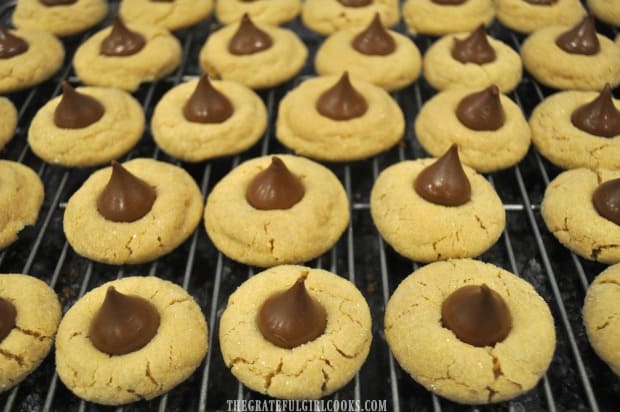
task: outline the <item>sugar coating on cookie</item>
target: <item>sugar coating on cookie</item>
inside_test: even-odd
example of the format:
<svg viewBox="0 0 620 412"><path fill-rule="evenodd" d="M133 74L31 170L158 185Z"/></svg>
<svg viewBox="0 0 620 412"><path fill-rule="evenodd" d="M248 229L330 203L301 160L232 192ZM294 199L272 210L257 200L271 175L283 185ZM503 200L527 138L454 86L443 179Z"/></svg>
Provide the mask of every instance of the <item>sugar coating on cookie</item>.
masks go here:
<svg viewBox="0 0 620 412"><path fill-rule="evenodd" d="M18 384L37 368L47 355L51 348L61 316L61 311L59 302L55 292L44 282L34 277L23 274L0 274L0 297L12 304L16 311L15 326L0 343L0 350L4 354L0 359L0 392L3 392Z"/></svg>
<svg viewBox="0 0 620 412"><path fill-rule="evenodd" d="M202 195L193 178L183 169L164 162L141 158L122 163L128 171L146 182L156 190L156 198L150 211L140 219L132 222L114 222L103 217L97 208L97 199L109 181L112 171L110 167L98 171L92 174L68 201L63 220L63 229L68 241L77 253L92 260L112 264L136 264L150 261L171 251L188 238L200 221L202 206Z"/></svg>
<svg viewBox="0 0 620 412"><path fill-rule="evenodd" d="M245 13L249 14L253 21L260 23L279 25L294 19L301 12L301 0L255 0L250 2L242 0L222 0L216 2L216 13L218 20L224 24L229 24L239 21Z"/></svg>
<svg viewBox="0 0 620 412"><path fill-rule="evenodd" d="M468 259L432 263L414 272L401 282L386 306L385 323L385 335L391 350L401 367L427 389L456 402L468 404L484 404L509 400L533 388L546 371L553 356L556 340L553 318L547 305L530 284L507 271L494 265ZM507 305L512 317L512 328L506 338L493 346L477 347L466 343L457 338L451 330L442 326L442 302L454 291L466 285L482 285L486 285L501 296Z"/></svg>
<svg viewBox="0 0 620 412"><path fill-rule="evenodd" d="M563 33L572 28L568 26L552 26L537 31L530 35L522 45L521 52L524 67L536 80L545 85L558 89L595 90L601 90L607 82L613 88L620 84L620 49L608 38L597 33L597 37L600 45L600 50L594 55L569 54L556 45L556 39Z"/></svg>
<svg viewBox="0 0 620 412"><path fill-rule="evenodd" d="M276 86L292 78L300 71L306 60L308 53L307 48L294 32L290 30L264 24L257 22L256 27L270 36L273 44L267 49L250 54L242 55L231 54L228 47L229 43L239 28L239 23L233 23L215 32L209 36L199 55L199 62L203 70L212 77L236 81L254 89L260 89Z"/></svg>
<svg viewBox="0 0 620 412"><path fill-rule="evenodd" d="M431 86L439 90L455 87L483 88L495 83L504 94L512 91L520 82L522 75L522 65L520 55L508 45L487 35L487 40L495 52L495 60L481 65L469 62L463 63L455 59L451 54L455 38L461 40L468 37L471 33L459 33L452 35L447 35L434 42L425 53L423 62L424 76Z"/></svg>
<svg viewBox="0 0 620 412"><path fill-rule="evenodd" d="M157 25L173 31L194 25L208 18L213 8L213 0L177 0L169 2L146 0L123 0L120 5L119 12L123 19L130 23L140 23Z"/></svg>
<svg viewBox="0 0 620 412"><path fill-rule="evenodd" d="M421 56L415 44L409 38L389 29L388 34L395 40L396 48L392 53L385 55L366 55L352 47L352 42L357 35L364 30L363 26L340 29L328 37L318 49L315 59L315 67L318 74L323 76L330 75L339 75L347 70L352 77L372 83L389 91L400 89L412 83L420 75L421 61Z"/></svg>
<svg viewBox="0 0 620 412"><path fill-rule="evenodd" d="M118 89L94 87L81 87L76 89L78 92L94 98L104 106L105 110L103 116L97 121L86 127L73 129L58 127L54 121L54 113L63 96L58 96L47 103L37 112L30 125L28 133L28 141L33 152L48 163L62 165L68 167L79 167L101 165L118 158L130 150L138 141L141 137L144 129L144 115L140 103L128 93Z"/></svg>
<svg viewBox="0 0 620 412"><path fill-rule="evenodd" d="M18 114L16 109L12 102L8 98L0 97L0 119L2 119L2 122L0 122L0 149L2 149L12 138L16 128L18 119Z"/></svg>
<svg viewBox="0 0 620 412"><path fill-rule="evenodd" d="M533 4L524 0L496 0L495 4L497 19L505 26L513 30L524 33L530 33L547 27L553 25L562 25L571 26L577 24L584 16L586 12L580 0L559 0L555 1L550 5Z"/></svg>
<svg viewBox="0 0 620 412"><path fill-rule="evenodd" d="M18 37L27 42L29 48L24 52L9 58L0 59L0 93L9 93L21 90L41 83L53 76L62 65L65 53L62 43L55 37L51 34L37 29L21 29L8 31L13 35Z"/></svg>
<svg viewBox="0 0 620 412"><path fill-rule="evenodd" d="M488 26L493 20L495 13L493 2L490 0L469 0L457 5L444 5L436 3L431 0L407 0L403 6L403 16L409 31L414 34L418 33L436 36L439 36L451 33L456 33L472 31L481 24Z"/></svg>
<svg viewBox="0 0 620 412"><path fill-rule="evenodd" d="M59 327L56 342L56 369L63 383L75 394L84 399L105 405L120 405L144 399L151 399L168 391L189 377L200 364L207 351L207 325L201 310L192 297L177 284L151 276L147 277L133 276L106 283L88 292L66 312ZM142 297L154 305L160 316L160 323L156 335L142 348L128 354L111 356L97 349L89 338L90 323L101 306L110 285L123 294Z"/></svg>
<svg viewBox="0 0 620 412"><path fill-rule="evenodd" d="M399 0L373 0L369 5L362 7L349 7L345 6L338 0L305 0L302 9L302 20L305 26L322 35L328 35L336 31L346 27L359 26L366 26L371 22L375 14L379 13L384 26L391 27L395 25L400 18Z"/></svg>
<svg viewBox="0 0 620 412"><path fill-rule="evenodd" d="M322 160L335 161L347 161L367 158L384 151L396 144L403 136L405 124L403 114L399 106L389 94L381 88L366 82L352 78L351 83L354 89L363 96L367 103L368 109L362 116L343 121L335 120L322 115L316 108L317 99L340 80L338 76L323 76L304 81L296 88L291 91L281 100L278 112L276 136L279 141L299 154Z"/></svg>
<svg viewBox="0 0 620 412"><path fill-rule="evenodd" d="M370 200L371 215L380 234L398 253L410 259L421 262L478 256L488 250L497 240L505 227L505 212L500 198L486 179L467 166L463 167L471 186L471 199L460 206L445 206L436 204L426 200L419 195L414 188L414 183L418 175L428 166L434 163L436 159L417 159L419 160L401 162L391 166L381 172L372 189Z"/></svg>
<svg viewBox="0 0 620 412"><path fill-rule="evenodd" d="M95 25L104 19L108 10L108 6L106 0L78 0L72 4L57 6L46 6L39 0L18 0L13 17L13 24L19 28L34 30L43 30L58 36L67 36L79 33Z"/></svg>
<svg viewBox="0 0 620 412"><path fill-rule="evenodd" d="M141 83L155 81L164 77L171 72L178 66L181 56L181 47L178 39L171 34L165 29L157 26L138 23L129 23L127 28L142 35L146 41L145 46L135 54L128 56L108 56L100 54L100 47L102 42L112 31L111 26L96 33L80 46L75 54L73 62L76 73L81 80L87 85L118 88L132 92L138 89Z"/></svg>
<svg viewBox="0 0 620 412"><path fill-rule="evenodd" d="M334 392L351 380L363 364L368 354L372 338L370 312L365 299L352 283L343 278L326 271L299 266L285 265L271 268L254 276L245 282L230 296L227 307L221 317L219 335L220 345L225 363L243 384L254 390L274 397L288 399L316 399ZM327 324L324 333L314 340L291 349L281 348L266 340L254 321L264 301L275 293L285 290L295 283L302 276L306 276L305 286L309 294L321 304L327 313Z"/></svg>
<svg viewBox="0 0 620 412"><path fill-rule="evenodd" d="M232 104L234 110L231 116L223 122L206 124L189 121L183 114L183 108L196 88L199 80L193 80L177 86L167 92L158 103L155 108L151 123L151 128L155 142L166 152L185 161L195 162L217 157L239 153L255 144L264 133L267 122L267 113L264 103L258 95L243 85L233 81L211 81L214 87L228 98Z"/></svg>
<svg viewBox="0 0 620 412"><path fill-rule="evenodd" d="M303 198L289 209L259 210L250 205L246 199L247 186L257 174L268 167L272 161L272 156L261 157L244 162L223 178L214 188L207 200L204 214L206 231L217 249L233 260L256 266L267 267L279 264L304 262L319 256L328 250L337 242L349 223L349 204L345 191L337 177L327 168L310 160L290 155L277 155L291 173L301 179L305 192Z"/></svg>
<svg viewBox="0 0 620 412"><path fill-rule="evenodd" d="M519 106L506 96L500 93L500 101L505 114L505 121L503 126L496 130L486 131L473 130L463 124L455 114L459 102L466 96L479 90L456 88L442 91L426 102L415 120L415 129L417 138L425 150L434 156L440 156L454 143L459 144L459 152L462 162L481 172L489 172L507 168L516 164L526 155L530 145L531 133L528 125Z"/></svg>
<svg viewBox="0 0 620 412"><path fill-rule="evenodd" d="M5 160L0 160L0 251L18 239L17 235L25 226L34 224L37 220L44 196L44 187L38 175L28 167L16 162Z"/></svg>
<svg viewBox="0 0 620 412"><path fill-rule="evenodd" d="M566 171L557 176L547 187L541 206L541 213L546 225L551 233L565 246L584 258L610 264L620 262L620 226L598 214L592 202L592 196L599 184L609 180L620 178L620 170L599 169L595 170L581 168Z"/></svg>
<svg viewBox="0 0 620 412"><path fill-rule="evenodd" d="M585 298L583 310L583 320L590 343L600 358L608 364L615 374L620 375L620 353L617 348L620 340L620 320L617 316L620 311L620 263L607 268L597 276L589 287Z"/></svg>
<svg viewBox="0 0 620 412"><path fill-rule="evenodd" d="M620 169L620 134L610 138L593 135L576 127L571 121L571 115L578 108L592 101L598 96L598 92L576 91L566 91L557 93L548 97L535 108L530 117L529 122L532 132L533 143L538 151L546 158L556 165L563 168L575 168L584 167L594 169L599 168ZM620 111L620 100L613 99L615 107Z"/></svg>

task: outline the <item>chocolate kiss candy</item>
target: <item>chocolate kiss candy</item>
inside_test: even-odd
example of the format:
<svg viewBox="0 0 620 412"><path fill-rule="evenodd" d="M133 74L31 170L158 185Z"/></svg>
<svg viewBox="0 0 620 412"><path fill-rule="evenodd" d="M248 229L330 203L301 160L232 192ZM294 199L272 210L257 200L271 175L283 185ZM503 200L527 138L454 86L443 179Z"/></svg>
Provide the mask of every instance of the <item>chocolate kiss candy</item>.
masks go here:
<svg viewBox="0 0 620 412"><path fill-rule="evenodd" d="M265 339L279 347L290 349L311 341L322 335L325 330L327 322L327 314L322 305L309 295L305 287L305 274L293 286L268 298L263 304L257 316L257 325Z"/></svg>
<svg viewBox="0 0 620 412"><path fill-rule="evenodd" d="M338 82L332 87L321 94L317 100L316 105L316 109L320 114L333 120L348 120L362 116L367 110L368 106L365 97L355 90L350 82L348 72L344 72Z"/></svg>
<svg viewBox="0 0 620 412"><path fill-rule="evenodd" d="M468 0L430 0L434 3L442 5L459 5L463 3Z"/></svg>
<svg viewBox="0 0 620 412"><path fill-rule="evenodd" d="M160 323L160 316L154 305L142 297L131 295L126 295L119 292L111 285L107 290L104 301L92 320L90 325L89 336L93 345L99 350L110 355L121 355L133 352L147 345L156 334Z"/></svg>
<svg viewBox="0 0 620 412"><path fill-rule="evenodd" d="M484 284L480 285L470 285L459 288L447 297L442 304L441 313L443 326L451 330L461 341L477 347L492 346L504 340L512 328L512 318L509 310L504 300L499 294Z"/></svg>
<svg viewBox="0 0 620 412"><path fill-rule="evenodd" d="M503 126L505 122L505 116L500 99L500 93L497 86L493 85L479 92L473 93L464 97L459 103L456 110L456 115L460 122L470 129L478 131L492 131L497 130Z"/></svg>
<svg viewBox="0 0 620 412"><path fill-rule="evenodd" d="M265 50L271 47L273 43L271 36L269 34L255 26L246 12L242 18L237 31L229 42L228 47L229 52L235 55L248 55Z"/></svg>
<svg viewBox="0 0 620 412"><path fill-rule="evenodd" d="M140 219L150 211L156 198L156 192L149 184L133 175L117 162L112 160L112 173L109 181L97 200L97 208L100 214L108 220L116 222L131 222Z"/></svg>
<svg viewBox="0 0 620 412"><path fill-rule="evenodd" d="M552 5L556 3L557 3L558 0L523 0L526 1L528 3L536 5Z"/></svg>
<svg viewBox="0 0 620 412"><path fill-rule="evenodd" d="M597 136L606 137L613 137L620 134L620 111L615 107L609 82L598 96L591 102L581 106L574 111L571 116L571 121L574 126L586 132Z"/></svg>
<svg viewBox="0 0 620 412"><path fill-rule="evenodd" d="M371 4L373 0L338 0L343 6L348 7L363 7Z"/></svg>
<svg viewBox="0 0 620 412"><path fill-rule="evenodd" d="M136 32L130 30L126 27L121 18L117 15L114 21L111 33L105 38L103 40L100 47L100 54L108 56L129 56L137 53L145 46L146 42L143 36Z"/></svg>
<svg viewBox="0 0 620 412"><path fill-rule="evenodd" d="M568 53L586 55L594 55L600 51L600 46L596 31L594 20L592 16L586 16L578 25L560 35L556 40L556 45Z"/></svg>
<svg viewBox="0 0 620 412"><path fill-rule="evenodd" d="M274 156L269 167L257 174L249 184L246 193L246 199L254 208L262 210L284 209L288 209L300 201L303 197L305 193L305 189L300 179L291 173L284 163L279 158Z"/></svg>
<svg viewBox="0 0 620 412"><path fill-rule="evenodd" d="M448 206L459 206L469 201L471 194L471 188L470 183L462 167L458 154L458 148L455 143L445 154L423 170L417 177L414 183L414 189L421 197L430 202L441 205Z"/></svg>
<svg viewBox="0 0 620 412"><path fill-rule="evenodd" d="M620 225L620 178L607 181L599 185L593 194L592 200L597 213L601 216L613 222L617 225Z"/></svg>
<svg viewBox="0 0 620 412"><path fill-rule="evenodd" d="M352 42L352 47L356 50L363 54L370 55L387 55L393 52L396 48L396 43L392 37L383 26L381 22L379 13L376 13L370 25L363 31L355 36Z"/></svg>
<svg viewBox="0 0 620 412"><path fill-rule="evenodd" d="M46 6L51 6L68 5L73 4L77 2L77 0L39 0L40 2Z"/></svg>
<svg viewBox="0 0 620 412"><path fill-rule="evenodd" d="M54 112L54 121L55 125L61 128L73 129L84 128L98 121L103 115L105 111L104 107L95 99L87 95L78 92L65 81L62 82L63 93L60 101Z"/></svg>
<svg viewBox="0 0 620 412"><path fill-rule="evenodd" d="M23 53L27 51L29 47L28 43L25 40L10 33L4 26L0 25L0 59L7 59Z"/></svg>
<svg viewBox="0 0 620 412"><path fill-rule="evenodd" d="M455 38L451 54L454 59L462 63L474 63L479 65L495 61L496 57L495 51L488 41L486 33L485 26L482 24L466 38L462 40Z"/></svg>
<svg viewBox="0 0 620 412"><path fill-rule="evenodd" d="M0 342L2 342L9 334L16 324L16 320L17 312L15 306L9 301L5 299L0 297Z"/></svg>
<svg viewBox="0 0 620 412"><path fill-rule="evenodd" d="M203 74L200 79L195 90L183 108L183 112L184 116L188 121L200 123L221 123L228 119L233 113L234 109L229 99L223 94L213 87L207 75Z"/></svg>

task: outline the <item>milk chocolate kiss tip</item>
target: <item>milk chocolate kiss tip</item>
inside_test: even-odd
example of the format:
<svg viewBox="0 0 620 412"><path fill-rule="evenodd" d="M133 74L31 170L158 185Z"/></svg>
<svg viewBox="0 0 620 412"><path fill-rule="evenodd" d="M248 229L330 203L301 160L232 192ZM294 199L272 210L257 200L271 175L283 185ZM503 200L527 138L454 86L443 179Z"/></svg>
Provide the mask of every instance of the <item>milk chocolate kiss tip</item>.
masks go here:
<svg viewBox="0 0 620 412"><path fill-rule="evenodd" d="M512 327L512 319L511 314L503 298L496 292L483 283L482 285L469 285L459 288L447 297L442 304L441 314L443 326L452 331L459 340L477 347L493 346L507 337Z"/></svg>
<svg viewBox="0 0 620 412"><path fill-rule="evenodd" d="M469 36L462 40L455 37L451 53L452 57L456 60L462 63L473 63L481 65L495 61L496 55L494 48L490 44L487 38L486 29L482 23L476 30L472 32Z"/></svg>
<svg viewBox="0 0 620 412"><path fill-rule="evenodd" d="M184 106L183 111L184 116L188 121L200 123L221 123L228 119L233 113L234 109L229 99L212 85L207 75L203 73L194 91Z"/></svg>
<svg viewBox="0 0 620 412"><path fill-rule="evenodd" d="M343 6L348 7L363 7L372 4L372 0L338 0Z"/></svg>
<svg viewBox="0 0 620 412"><path fill-rule="evenodd" d="M107 289L104 301L92 320L89 329L89 336L93 345L99 350L110 355L122 355L136 351L149 343L156 334L160 323L160 315L154 305L142 297L131 295L126 295L119 292L112 286Z"/></svg>
<svg viewBox="0 0 620 412"><path fill-rule="evenodd" d="M505 115L500 98L500 92L497 86L492 85L481 91L470 94L464 97L459 103L456 110L456 115L460 122L470 129L478 131L493 131L497 130L503 126L505 122Z"/></svg>
<svg viewBox="0 0 620 412"><path fill-rule="evenodd" d="M352 42L352 47L359 52L366 55L387 55L392 53L396 48L396 42L389 33L382 25L379 13L376 13L372 21L367 28L355 36Z"/></svg>
<svg viewBox="0 0 620 412"><path fill-rule="evenodd" d="M348 72L345 71L336 84L321 94L317 100L315 107L320 114L333 120L342 121L360 117L366 113L368 106L366 99L354 88L349 79Z"/></svg>
<svg viewBox="0 0 620 412"><path fill-rule="evenodd" d="M238 28L236 32L228 43L228 48L229 52L235 55L247 55L259 52L271 48L273 41L270 35L256 26L246 12L242 18Z"/></svg>
<svg viewBox="0 0 620 412"><path fill-rule="evenodd" d="M593 193L592 200L595 209L599 215L609 220L617 225L620 225L620 178L616 178L605 182L599 185Z"/></svg>
<svg viewBox="0 0 620 412"><path fill-rule="evenodd" d="M5 299L0 297L0 342L2 342L9 334L16 324L17 311L13 303Z"/></svg>
<svg viewBox="0 0 620 412"><path fill-rule="evenodd" d="M261 210L288 209L298 203L305 196L305 187L299 178L293 174L289 170L281 159L274 156L269 167L258 173L249 184L246 191L246 198L249 204L255 208Z"/></svg>
<svg viewBox="0 0 620 412"><path fill-rule="evenodd" d="M139 33L129 30L120 17L117 15L114 20L112 30L109 35L105 38L103 40L100 47L100 54L108 56L129 56L137 53L145 46L146 42L145 38Z"/></svg>
<svg viewBox="0 0 620 412"><path fill-rule="evenodd" d="M105 110L102 104L95 99L87 95L77 92L67 81L62 82L63 93L61 99L54 112L54 122L56 126L60 128L73 129L84 128L98 121L103 115Z"/></svg>
<svg viewBox="0 0 620 412"><path fill-rule="evenodd" d="M459 206L469 201L471 194L471 188L470 183L462 167L458 154L458 149L457 145L452 145L450 149L441 157L420 172L414 182L414 189L421 197L428 201L439 205L448 206Z"/></svg>
<svg viewBox="0 0 620 412"><path fill-rule="evenodd" d="M264 302L257 315L257 325L265 339L279 347L290 349L314 340L324 333L327 322L327 315L324 307L310 295L305 286L306 272L289 288L273 295Z"/></svg>
<svg viewBox="0 0 620 412"><path fill-rule="evenodd" d="M23 39L9 32L7 28L0 24L0 59L6 59L25 53L29 48L29 44Z"/></svg>
<svg viewBox="0 0 620 412"><path fill-rule="evenodd" d="M610 85L607 83L599 95L592 101L577 108L571 115L571 121L573 125L583 131L597 136L610 138L615 136L620 135L620 112L615 106Z"/></svg>
<svg viewBox="0 0 620 412"><path fill-rule="evenodd" d="M97 208L100 214L108 220L116 222L131 222L140 219L150 211L156 198L156 193L154 188L128 171L120 164L113 160L111 176L107 184L97 200Z"/></svg>
<svg viewBox="0 0 620 412"><path fill-rule="evenodd" d="M55 6L69 5L77 3L77 0L39 0L39 2L46 6L50 7Z"/></svg>
<svg viewBox="0 0 620 412"><path fill-rule="evenodd" d="M556 45L566 52L571 54L590 55L597 54L600 50L600 46L596 31L594 19L591 15L588 15L576 26L558 36L556 40Z"/></svg>

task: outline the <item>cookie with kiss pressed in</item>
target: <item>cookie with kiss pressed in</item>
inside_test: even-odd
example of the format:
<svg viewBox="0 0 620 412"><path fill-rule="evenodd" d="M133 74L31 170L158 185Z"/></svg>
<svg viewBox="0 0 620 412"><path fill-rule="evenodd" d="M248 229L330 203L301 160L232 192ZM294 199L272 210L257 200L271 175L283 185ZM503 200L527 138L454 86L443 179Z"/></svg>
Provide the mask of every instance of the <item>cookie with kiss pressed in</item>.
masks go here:
<svg viewBox="0 0 620 412"><path fill-rule="evenodd" d="M104 19L107 14L108 6L106 0L18 0L13 16L13 24L20 29L41 30L62 37L77 34L95 25Z"/></svg>
<svg viewBox="0 0 620 412"><path fill-rule="evenodd" d="M176 0L168 1L136 0L123 0L120 5L119 13L124 20L130 23L140 23L156 25L164 28L173 31L188 27L207 19L212 11L213 5L213 0Z"/></svg>
<svg viewBox="0 0 620 412"><path fill-rule="evenodd" d="M494 3L490 0L464 0L460 1L448 0L407 0L403 6L403 16L409 31L414 34L418 33L435 36L439 36L447 34L472 31L481 24L489 26L493 19L495 14Z"/></svg>
<svg viewBox="0 0 620 412"><path fill-rule="evenodd" d="M572 25L576 24L585 16L586 12L580 0L497 0L495 1L497 19L505 26L513 30L524 33L530 33L554 25Z"/></svg>
<svg viewBox="0 0 620 412"><path fill-rule="evenodd" d="M242 16L246 13L257 23L263 23L273 25L280 25L294 19L300 13L302 4L301 0L255 0L251 1L237 0L224 0L216 2L216 13L218 20L224 24L230 24L241 20Z"/></svg>

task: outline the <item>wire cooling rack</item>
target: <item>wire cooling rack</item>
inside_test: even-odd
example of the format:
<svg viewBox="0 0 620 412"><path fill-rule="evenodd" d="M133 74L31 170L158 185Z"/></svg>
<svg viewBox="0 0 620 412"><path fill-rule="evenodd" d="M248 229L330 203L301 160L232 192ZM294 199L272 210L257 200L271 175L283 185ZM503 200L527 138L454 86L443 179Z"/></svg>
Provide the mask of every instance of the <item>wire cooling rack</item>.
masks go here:
<svg viewBox="0 0 620 412"><path fill-rule="evenodd" d="M406 114L407 126L402 142L391 150L366 161L327 165L343 183L351 203L351 224L335 247L308 265L327 269L348 279L360 289L370 306L373 322L373 341L368 359L353 381L327 399L348 401L383 400L390 411L609 411L620 410L620 381L589 347L582 323L581 310L587 286L605 266L583 260L561 246L547 230L540 216L540 204L546 186L560 171L543 159L532 149L520 164L510 169L487 175L502 199L506 213L506 227L500 240L480 258L509 270L530 282L549 304L555 320L558 340L556 352L548 372L533 390L513 401L484 407L470 407L459 405L433 395L417 384L400 368L391 355L382 330L385 304L399 283L419 266L397 254L381 239L370 218L369 196L372 185L381 170L399 161L427 156L417 141L413 128L413 121L421 106L435 93L422 78L413 85L393 95ZM97 29L83 35L63 40L67 53L63 68L52 79L37 87L10 95L19 112L17 135L0 154L0 158L21 162L36 171L44 182L46 195L37 223L22 232L18 241L0 253L0 273L29 273L48 282L60 296L63 312L87 291L107 281L133 274L155 275L182 285L198 302L208 322L210 346L205 360L189 379L162 397L117 408L105 407L83 401L73 395L57 378L52 353L35 372L17 387L0 395L0 406L5 411L205 411L226 410L231 400L264 400L269 399L242 386L227 369L221 356L217 338L218 322L229 296L241 283L259 270L233 262L218 252L208 238L201 224L189 239L175 251L149 264L117 267L92 262L75 254L62 233L62 219L67 200L95 169L68 169L45 164L32 153L26 142L27 129L36 110L59 93L62 80L79 85L70 63L77 47ZM287 152L273 137L278 104L282 97L304 78L314 75L311 62L322 39L303 27L298 19L288 24L304 40L310 51L309 59L298 77L280 87L259 92L268 109L269 123L263 139L251 149L239 155L196 164L183 163L160 152L154 143L148 126L154 106L164 93L177 84L200 75L197 56L208 35L220 26L212 17L194 28L176 33L183 45L183 62L174 73L154 84L143 85L134 95L142 104L147 120L145 133L138 146L124 158L150 157L182 166L196 179L205 198L219 179L243 161L262 155ZM511 96L527 115L550 92L526 75ZM524 39L495 23L489 30L491 35L518 49ZM15 4L14 0L0 3L0 22L9 25ZM433 40L423 36L412 37L423 53ZM599 32L613 38L618 30L599 23ZM110 1L111 13L101 27L109 23L118 6L118 1ZM402 21L395 30L406 33Z"/></svg>

